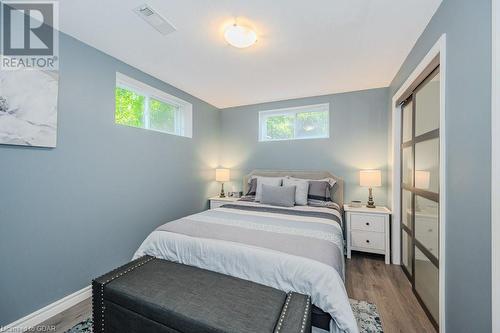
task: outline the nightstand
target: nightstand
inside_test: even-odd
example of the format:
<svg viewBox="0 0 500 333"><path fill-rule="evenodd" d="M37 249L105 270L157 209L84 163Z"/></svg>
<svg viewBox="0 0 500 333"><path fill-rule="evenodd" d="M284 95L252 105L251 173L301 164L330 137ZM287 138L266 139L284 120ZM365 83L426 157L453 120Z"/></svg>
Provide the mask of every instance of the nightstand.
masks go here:
<svg viewBox="0 0 500 333"><path fill-rule="evenodd" d="M209 205L210 209L214 209L226 204L238 201L240 198L227 197L221 198L218 196L214 197L209 198Z"/></svg>
<svg viewBox="0 0 500 333"><path fill-rule="evenodd" d="M346 221L347 249L347 258L351 258L351 250L357 251L381 254L385 254L385 263L390 265L390 219L391 211L385 207L368 208L364 206L357 208L351 207L348 205L344 205Z"/></svg>

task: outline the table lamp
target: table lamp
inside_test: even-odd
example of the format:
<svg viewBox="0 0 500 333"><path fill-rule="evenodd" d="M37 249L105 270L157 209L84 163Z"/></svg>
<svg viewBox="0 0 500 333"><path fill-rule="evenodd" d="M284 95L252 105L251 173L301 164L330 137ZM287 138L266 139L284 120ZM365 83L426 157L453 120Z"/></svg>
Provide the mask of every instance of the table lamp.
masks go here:
<svg viewBox="0 0 500 333"><path fill-rule="evenodd" d="M369 188L369 196L368 201L366 207L370 208L374 208L376 207L373 200L372 189L372 187L380 187L381 185L381 171L379 170L360 170L359 174L360 178L360 186Z"/></svg>
<svg viewBox="0 0 500 333"><path fill-rule="evenodd" d="M228 182L230 179L230 170L228 169L216 169L216 177L215 177L217 182L221 182L222 183L221 190L219 197L222 198L226 197L225 196L224 187L224 182Z"/></svg>
<svg viewBox="0 0 500 333"><path fill-rule="evenodd" d="M421 170L416 170L415 173L415 187L421 189L425 189L425 190L429 189L430 185L430 173L429 171Z"/></svg>

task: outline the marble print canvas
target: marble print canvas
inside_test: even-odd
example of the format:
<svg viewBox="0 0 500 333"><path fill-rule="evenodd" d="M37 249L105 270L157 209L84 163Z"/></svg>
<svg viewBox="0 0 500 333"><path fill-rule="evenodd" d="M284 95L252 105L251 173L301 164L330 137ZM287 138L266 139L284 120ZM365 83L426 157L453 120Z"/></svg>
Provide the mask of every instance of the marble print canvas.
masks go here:
<svg viewBox="0 0 500 333"><path fill-rule="evenodd" d="M0 144L19 145L45 147L56 147L57 128L58 73L53 71L30 70L5 71L0 69Z"/></svg>

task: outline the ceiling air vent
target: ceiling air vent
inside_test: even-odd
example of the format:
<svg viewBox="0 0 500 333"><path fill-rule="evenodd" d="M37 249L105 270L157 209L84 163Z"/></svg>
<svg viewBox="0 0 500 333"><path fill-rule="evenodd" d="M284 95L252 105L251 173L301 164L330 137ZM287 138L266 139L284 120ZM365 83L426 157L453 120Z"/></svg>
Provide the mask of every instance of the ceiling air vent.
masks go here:
<svg viewBox="0 0 500 333"><path fill-rule="evenodd" d="M140 14L146 17L153 15L154 13L152 9L146 6L141 6L143 7L139 7L138 10Z"/></svg>
<svg viewBox="0 0 500 333"><path fill-rule="evenodd" d="M158 14L155 10L148 5L144 4L134 9L134 12L149 24L163 35L167 35L176 31L176 28L164 18Z"/></svg>

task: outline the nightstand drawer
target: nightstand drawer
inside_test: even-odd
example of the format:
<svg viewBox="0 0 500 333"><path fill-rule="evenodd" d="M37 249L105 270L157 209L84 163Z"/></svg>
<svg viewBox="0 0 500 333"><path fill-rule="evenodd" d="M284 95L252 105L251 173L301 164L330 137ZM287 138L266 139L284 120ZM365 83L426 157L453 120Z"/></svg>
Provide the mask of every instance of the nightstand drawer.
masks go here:
<svg viewBox="0 0 500 333"><path fill-rule="evenodd" d="M211 197L213 198L209 198L209 208L211 209L215 209L220 207L226 204L230 204L238 201L239 199L240 198L232 197L222 197L224 198L216 197Z"/></svg>
<svg viewBox="0 0 500 333"><path fill-rule="evenodd" d="M351 231L352 247L357 247L370 249L381 250L385 250L385 233L374 232L356 231Z"/></svg>
<svg viewBox="0 0 500 333"><path fill-rule="evenodd" d="M385 220L384 216L379 215L359 214L351 213L351 229L354 230L376 232L385 233Z"/></svg>
<svg viewBox="0 0 500 333"><path fill-rule="evenodd" d="M222 205L230 203L230 202L225 201L221 201L211 200L210 203L210 209L213 209L221 207Z"/></svg>

